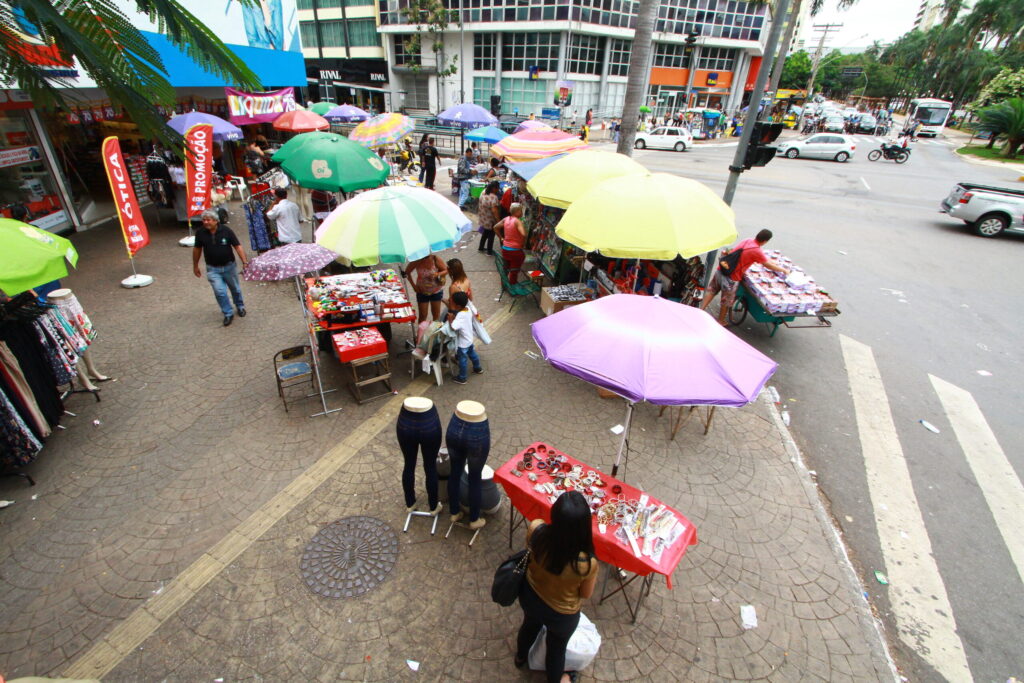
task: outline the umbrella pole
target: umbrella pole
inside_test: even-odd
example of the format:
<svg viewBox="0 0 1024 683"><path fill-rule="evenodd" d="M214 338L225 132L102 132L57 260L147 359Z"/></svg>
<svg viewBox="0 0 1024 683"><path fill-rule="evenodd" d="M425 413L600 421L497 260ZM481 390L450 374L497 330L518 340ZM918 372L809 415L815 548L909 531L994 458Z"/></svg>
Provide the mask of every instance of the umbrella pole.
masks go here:
<svg viewBox="0 0 1024 683"><path fill-rule="evenodd" d="M640 258L637 258L636 263L635 279L634 286L634 290L633 288L634 293L639 290L640 276Z"/></svg>
<svg viewBox="0 0 1024 683"><path fill-rule="evenodd" d="M296 286L299 293L300 304L303 314L305 324L310 343L313 367L317 382L317 386L323 409L323 412L313 414L311 417L326 415L335 412L340 412L342 408L330 409L327 408L325 394L335 391L334 388L325 392L323 388L318 359L319 352L309 317L308 311L302 296L302 289L300 276L296 275L295 278Z"/></svg>
<svg viewBox="0 0 1024 683"><path fill-rule="evenodd" d="M627 402L627 410L624 428L618 451L612 470L612 477L616 479L621 459L630 430L630 426L634 403L630 402Z"/></svg>

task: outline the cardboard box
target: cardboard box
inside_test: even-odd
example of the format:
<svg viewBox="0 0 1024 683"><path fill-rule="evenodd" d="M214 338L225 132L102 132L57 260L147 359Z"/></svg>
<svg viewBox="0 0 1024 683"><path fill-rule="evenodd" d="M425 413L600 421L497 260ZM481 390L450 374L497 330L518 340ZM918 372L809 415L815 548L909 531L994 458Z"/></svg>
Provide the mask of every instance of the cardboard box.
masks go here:
<svg viewBox="0 0 1024 683"><path fill-rule="evenodd" d="M550 295L548 286L541 289L540 307L546 316L551 315L560 311L567 307L585 303L585 301L554 301Z"/></svg>

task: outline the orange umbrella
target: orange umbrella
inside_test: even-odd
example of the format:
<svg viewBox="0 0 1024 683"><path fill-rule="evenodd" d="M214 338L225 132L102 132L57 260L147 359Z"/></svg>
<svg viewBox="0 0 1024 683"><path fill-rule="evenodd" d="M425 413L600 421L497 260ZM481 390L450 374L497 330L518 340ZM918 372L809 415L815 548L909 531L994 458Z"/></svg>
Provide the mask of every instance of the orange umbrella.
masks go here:
<svg viewBox="0 0 1024 683"><path fill-rule="evenodd" d="M328 130L330 127L330 122L321 116L311 111L298 109L281 114L278 118L273 121L273 127L278 130L300 133L321 130Z"/></svg>

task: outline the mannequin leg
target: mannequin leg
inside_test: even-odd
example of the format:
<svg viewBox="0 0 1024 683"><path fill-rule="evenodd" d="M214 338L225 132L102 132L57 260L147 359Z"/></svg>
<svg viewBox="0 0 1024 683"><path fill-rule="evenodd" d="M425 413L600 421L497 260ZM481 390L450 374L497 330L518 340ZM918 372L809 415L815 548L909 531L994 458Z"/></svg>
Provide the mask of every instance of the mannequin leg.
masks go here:
<svg viewBox="0 0 1024 683"><path fill-rule="evenodd" d="M101 382L111 379L111 378L100 373L95 366L89 350L87 349L80 354L87 372L80 372L80 377L91 377L91 378Z"/></svg>

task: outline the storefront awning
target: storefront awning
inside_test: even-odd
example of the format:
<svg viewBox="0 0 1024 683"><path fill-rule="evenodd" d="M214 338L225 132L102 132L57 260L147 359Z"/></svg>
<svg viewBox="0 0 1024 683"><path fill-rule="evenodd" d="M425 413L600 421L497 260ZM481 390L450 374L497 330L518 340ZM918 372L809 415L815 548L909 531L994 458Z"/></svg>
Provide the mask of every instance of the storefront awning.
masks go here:
<svg viewBox="0 0 1024 683"><path fill-rule="evenodd" d="M367 85L336 81L331 81L331 85L338 87L345 87L370 91L384 93L390 93L390 90Z"/></svg>

